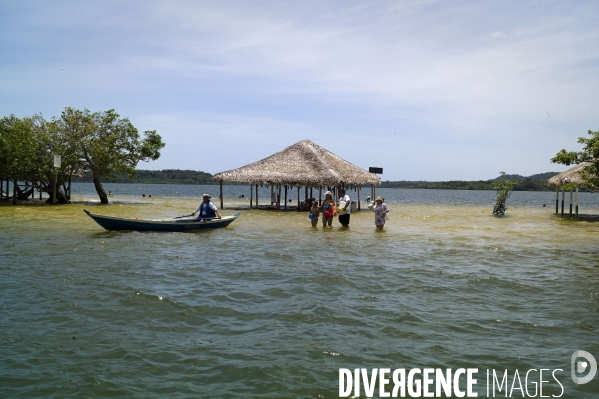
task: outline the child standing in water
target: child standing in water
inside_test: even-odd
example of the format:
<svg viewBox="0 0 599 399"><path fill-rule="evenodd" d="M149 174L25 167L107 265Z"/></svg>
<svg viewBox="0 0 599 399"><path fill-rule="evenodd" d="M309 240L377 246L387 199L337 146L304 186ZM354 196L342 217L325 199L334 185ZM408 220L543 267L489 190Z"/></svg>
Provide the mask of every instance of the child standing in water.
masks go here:
<svg viewBox="0 0 599 399"><path fill-rule="evenodd" d="M319 216L318 202L314 199L312 199L312 205L310 211L311 216L312 214L311 221L312 227L317 227Z"/></svg>

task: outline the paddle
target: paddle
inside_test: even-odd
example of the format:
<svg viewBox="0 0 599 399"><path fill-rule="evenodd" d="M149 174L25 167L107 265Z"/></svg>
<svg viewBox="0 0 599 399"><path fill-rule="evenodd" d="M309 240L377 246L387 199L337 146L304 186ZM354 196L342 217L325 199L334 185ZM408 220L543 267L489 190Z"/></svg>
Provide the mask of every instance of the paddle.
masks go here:
<svg viewBox="0 0 599 399"><path fill-rule="evenodd" d="M190 215L185 215L172 218L174 219L178 219L187 217L192 216L194 215L192 214L188 214Z"/></svg>

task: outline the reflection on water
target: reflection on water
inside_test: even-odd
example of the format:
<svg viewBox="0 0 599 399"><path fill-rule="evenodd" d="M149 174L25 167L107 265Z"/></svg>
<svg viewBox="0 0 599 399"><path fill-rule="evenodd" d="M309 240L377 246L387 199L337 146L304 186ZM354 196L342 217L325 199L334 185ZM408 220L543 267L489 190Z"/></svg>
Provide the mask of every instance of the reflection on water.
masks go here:
<svg viewBox="0 0 599 399"><path fill-rule="evenodd" d="M188 233L106 232L82 212L86 205L30 207L0 207L0 303L0 387L8 397L88 396L161 397L338 397L338 368L478 367L483 382L485 369L563 368L560 378L568 397L592 398L599 388L598 381L576 387L569 378L570 355L578 348L598 355L599 310L597 305L599 270L597 243L599 224L555 218L555 193L513 193L505 218L492 217L493 191L377 190L391 207L391 218L382 232L376 232L372 212L352 213L349 231L340 228L335 220L333 229L312 228L306 212L243 211L240 218L226 229ZM193 212L204 190L218 197L218 186L105 185L117 201L144 202L93 207L97 213L129 217L174 217ZM225 204L245 204L239 195L250 188L225 185ZM595 194L581 194L582 212L599 211ZM93 189L78 184L74 197L82 201L93 199ZM265 187L258 196L268 199L270 190ZM551 386L543 395L560 394ZM139 198L142 193L152 194L151 200Z"/></svg>

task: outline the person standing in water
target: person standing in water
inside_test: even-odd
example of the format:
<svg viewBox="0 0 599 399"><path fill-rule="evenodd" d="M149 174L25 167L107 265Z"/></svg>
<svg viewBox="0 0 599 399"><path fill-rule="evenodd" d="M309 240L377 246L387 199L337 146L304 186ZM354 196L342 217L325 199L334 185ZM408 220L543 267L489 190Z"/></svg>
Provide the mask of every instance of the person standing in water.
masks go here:
<svg viewBox="0 0 599 399"><path fill-rule="evenodd" d="M310 210L312 227L317 227L318 220L319 218L319 214L320 214L317 201L313 198L312 197L312 202Z"/></svg>
<svg viewBox="0 0 599 399"><path fill-rule="evenodd" d="M373 209L375 217L375 224L378 230L382 230L384 226L389 210L388 206L383 202L383 198L380 196L378 196L375 201L375 205Z"/></svg>
<svg viewBox="0 0 599 399"><path fill-rule="evenodd" d="M323 227L327 227L326 226L328 222L328 226L332 226L334 200L333 200L331 191L325 191L325 199L319 209L323 210Z"/></svg>
<svg viewBox="0 0 599 399"><path fill-rule="evenodd" d="M339 190L339 205L337 209L339 216L339 221L342 226L346 228L350 227L349 226L351 209L351 202L350 198L346 193L343 188Z"/></svg>

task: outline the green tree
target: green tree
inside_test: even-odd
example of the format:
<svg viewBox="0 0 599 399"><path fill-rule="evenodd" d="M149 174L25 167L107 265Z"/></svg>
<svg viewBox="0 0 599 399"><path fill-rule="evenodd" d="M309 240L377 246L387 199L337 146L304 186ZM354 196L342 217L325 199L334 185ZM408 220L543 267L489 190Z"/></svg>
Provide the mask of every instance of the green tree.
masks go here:
<svg viewBox="0 0 599 399"><path fill-rule="evenodd" d="M35 122L33 118L25 118L21 119L11 115L0 120L0 175L21 180L28 179L39 173L39 167L38 163L41 148L36 136Z"/></svg>
<svg viewBox="0 0 599 399"><path fill-rule="evenodd" d="M27 198L28 187L38 189L51 195L49 201L53 202L55 194L58 201L64 203L68 202L65 194L67 190L66 183L71 173L72 169L68 156L63 156L62 168L56 169L53 165L53 154L64 154L67 144L63 142L61 137L57 135L52 123L47 122L40 114L32 117L26 117L21 119L11 115L0 120L0 175L26 183L25 191L21 193L19 188L17 194L23 199ZM57 193L53 192L53 184L55 177L57 181Z"/></svg>
<svg viewBox="0 0 599 399"><path fill-rule="evenodd" d="M581 176L586 185L590 187L599 187L599 131L593 131L589 130L588 134L591 138L579 137L577 142L584 145L582 151L567 151L564 149L560 150L551 160L551 162L567 165L578 164L585 162L591 162L591 164L582 171Z"/></svg>
<svg viewBox="0 0 599 399"><path fill-rule="evenodd" d="M0 120L0 175L10 178L15 182L20 181L28 182L24 192L16 184L17 196L24 199L33 193L33 187L39 188L44 175L44 148L39 138L46 133L46 122L39 114L32 117L21 118L11 115Z"/></svg>
<svg viewBox="0 0 599 399"><path fill-rule="evenodd" d="M505 214L506 206L506 202L509 197L513 191L514 186L518 183L516 180L509 179L505 179L504 177L506 173L503 170L500 174L500 179L493 183L492 187L496 190L496 204L493 211L493 215L502 216Z"/></svg>
<svg viewBox="0 0 599 399"><path fill-rule="evenodd" d="M138 131L127 118L121 118L114 110L92 113L86 109L82 111L67 107L62 113L60 118L53 120L53 129L60 142L66 145L64 149L69 155L69 161L71 168L79 174L87 173L91 175L94 185L102 203L107 204L108 198L101 182L102 179L113 179L119 174L125 174L131 177L135 177L135 168L140 161L147 161L159 159L160 154L159 150L165 146L160 136L154 131L144 131L144 138L140 139Z"/></svg>

